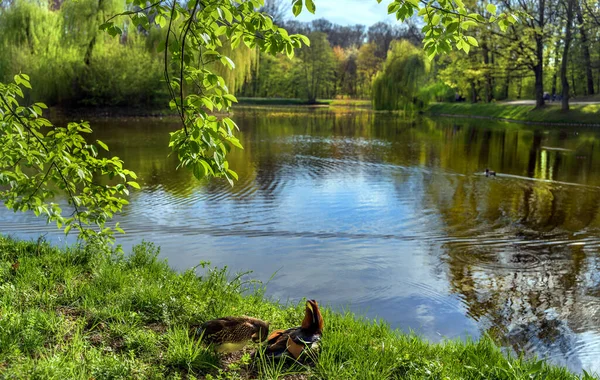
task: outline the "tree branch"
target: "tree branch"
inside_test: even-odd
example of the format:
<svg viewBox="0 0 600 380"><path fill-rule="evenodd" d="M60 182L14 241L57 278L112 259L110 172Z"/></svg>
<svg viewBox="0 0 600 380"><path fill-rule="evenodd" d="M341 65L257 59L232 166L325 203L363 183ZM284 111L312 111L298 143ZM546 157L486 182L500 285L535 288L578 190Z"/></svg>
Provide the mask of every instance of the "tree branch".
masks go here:
<svg viewBox="0 0 600 380"><path fill-rule="evenodd" d="M167 0L160 0L146 7L139 10L133 11L128 11L120 13L118 13L112 16L103 22L105 23L109 22L115 18L122 15L128 15L130 14L143 12L160 4L166 1Z"/></svg>

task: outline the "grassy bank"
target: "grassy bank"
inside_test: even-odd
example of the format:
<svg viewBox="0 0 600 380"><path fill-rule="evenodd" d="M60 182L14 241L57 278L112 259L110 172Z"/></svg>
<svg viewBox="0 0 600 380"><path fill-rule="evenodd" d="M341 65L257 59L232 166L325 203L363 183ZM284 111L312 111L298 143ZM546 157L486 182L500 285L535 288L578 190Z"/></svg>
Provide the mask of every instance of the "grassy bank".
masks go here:
<svg viewBox="0 0 600 380"><path fill-rule="evenodd" d="M600 105L595 104L591 105L572 105L571 110L567 113L563 113L558 105L551 105L536 111L534 106L526 105L511 105L499 103L481 104L457 103L437 103L429 106L425 113L432 115L449 115L471 117L485 117L513 121L543 123L580 124L600 124Z"/></svg>
<svg viewBox="0 0 600 380"><path fill-rule="evenodd" d="M14 241L0 236L0 378L84 379L151 378L204 378L208 379L281 378L286 374L292 378L365 379L405 378L466 379L573 379L578 378L563 369L549 366L541 362L506 359L488 339L472 343L450 342L439 345L428 344L417 337L400 334L381 323L359 319L350 313L340 314L324 309L325 330L319 360L313 367L285 366L259 359L251 364L249 354L221 357L188 335L191 326L214 317L245 314L271 321L271 329L298 326L303 316L303 305L282 306L264 299L260 289L238 277L232 280L224 270L211 269L199 277L191 270L178 274L157 257L158 251L152 244L136 246L130 255L125 256L94 247L59 250L42 243Z"/></svg>

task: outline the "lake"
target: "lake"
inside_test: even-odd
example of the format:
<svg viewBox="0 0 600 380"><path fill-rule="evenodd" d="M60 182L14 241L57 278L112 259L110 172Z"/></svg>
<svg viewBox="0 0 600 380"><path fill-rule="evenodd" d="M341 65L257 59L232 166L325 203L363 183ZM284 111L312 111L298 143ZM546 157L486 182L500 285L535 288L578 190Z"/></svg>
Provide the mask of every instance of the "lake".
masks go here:
<svg viewBox="0 0 600 380"><path fill-rule="evenodd" d="M253 270L249 277L268 282L267 295L285 302L310 298L339 309L345 307L361 315L381 318L406 332L411 330L432 341L489 335L509 350L545 357L572 370L600 370L600 130L503 124L486 120L428 119L405 120L401 117L362 110L239 107L233 117L241 128L239 135L245 149L232 152L230 161L240 178L233 188L224 180L196 181L190 172L176 169L176 157L167 157L169 132L178 127L172 119L95 119L95 137L102 140L138 174L142 190L135 192L119 220L127 233L117 239L126 249L144 239L161 246L161 253L176 269L186 269L206 260L235 272ZM63 235L30 214L16 214L0 208L0 231L20 238L35 238L44 232L53 243L64 244ZM497 178L482 175L486 167L498 172Z"/></svg>

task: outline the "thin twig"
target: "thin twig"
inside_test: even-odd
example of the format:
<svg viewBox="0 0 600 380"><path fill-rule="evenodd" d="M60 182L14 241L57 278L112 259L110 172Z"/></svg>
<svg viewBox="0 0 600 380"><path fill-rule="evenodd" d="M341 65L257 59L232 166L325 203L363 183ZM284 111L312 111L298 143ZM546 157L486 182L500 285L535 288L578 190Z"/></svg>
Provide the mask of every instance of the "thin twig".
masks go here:
<svg viewBox="0 0 600 380"><path fill-rule="evenodd" d="M143 12L160 4L166 1L167 0L159 0L159 1L139 10L135 11L129 11L127 12L138 13ZM123 15L130 14L132 13L123 12L122 13L118 13L112 16L103 23L106 23L117 17Z"/></svg>
<svg viewBox="0 0 600 380"><path fill-rule="evenodd" d="M75 214L77 215L77 220L81 231L83 231L83 226L81 221L80 214L79 210L75 201L75 198L69 186L69 182L66 179L61 171L61 170L55 162L51 163L55 168L65 184L65 188L70 196L75 210Z"/></svg>
<svg viewBox="0 0 600 380"><path fill-rule="evenodd" d="M54 163L54 159L53 159L50 164L50 165L43 178L40 182L36 188L29 196L25 202L29 202L29 201L37 192L41 187L47 178L51 170Z"/></svg>
<svg viewBox="0 0 600 380"><path fill-rule="evenodd" d="M180 70L180 102L183 114L185 113L184 100L183 90L184 76L183 71L184 73L185 59L185 47L187 35L190 29L193 22L194 17L200 3L200 1L198 0L195 3L195 4L189 19L188 23L185 27L183 34L181 45Z"/></svg>
<svg viewBox="0 0 600 380"><path fill-rule="evenodd" d="M443 13L450 14L457 16L471 19L479 23L485 24L484 23L486 22L482 22L480 21L475 17L473 17L468 15L464 15L460 13L443 8L434 5L424 0L420 0L420 3L424 4L426 8L432 8L439 11Z"/></svg>
<svg viewBox="0 0 600 380"><path fill-rule="evenodd" d="M0 98L6 107L12 115L16 118L17 118L18 122L31 133L42 146L46 152L47 153L49 153L49 150L44 143L38 136L33 133L31 129L22 119L12 108L8 103L5 98L3 94L0 94Z"/></svg>
<svg viewBox="0 0 600 380"><path fill-rule="evenodd" d="M171 9L171 13L168 26L166 39L165 43L164 62L164 73L168 89L173 100L176 104L176 96L172 86L169 74L168 56L169 50L169 41L172 30L172 25L175 9L177 4L176 0L173 0L173 4ZM185 123L185 119L182 110L175 104L179 115L181 119L186 136L189 136ZM180 82L180 87L182 84Z"/></svg>

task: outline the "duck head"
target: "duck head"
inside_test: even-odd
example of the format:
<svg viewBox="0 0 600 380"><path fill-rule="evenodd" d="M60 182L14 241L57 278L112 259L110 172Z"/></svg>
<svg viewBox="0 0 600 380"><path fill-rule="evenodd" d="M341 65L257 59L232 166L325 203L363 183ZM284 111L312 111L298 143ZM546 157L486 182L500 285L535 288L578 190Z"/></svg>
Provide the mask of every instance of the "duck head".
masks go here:
<svg viewBox="0 0 600 380"><path fill-rule="evenodd" d="M313 331L317 333L321 333L323 328L323 320L317 302L314 300L308 300L306 303L305 316L301 325L302 329L305 329Z"/></svg>
<svg viewBox="0 0 600 380"><path fill-rule="evenodd" d="M255 331L252 335L251 338L254 343L259 343L267 339L267 338L269 334L269 323L259 320L254 320L251 322L255 329Z"/></svg>

